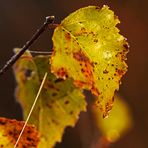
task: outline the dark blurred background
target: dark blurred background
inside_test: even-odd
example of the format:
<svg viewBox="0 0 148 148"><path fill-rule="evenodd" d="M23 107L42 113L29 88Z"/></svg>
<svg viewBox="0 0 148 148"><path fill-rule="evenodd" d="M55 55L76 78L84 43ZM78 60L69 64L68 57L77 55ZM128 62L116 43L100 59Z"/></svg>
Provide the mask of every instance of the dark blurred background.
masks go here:
<svg viewBox="0 0 148 148"><path fill-rule="evenodd" d="M56 22L58 23L65 17L70 13L79 8L90 5L96 5L101 6L106 3L119 17L122 23L118 26L120 29L122 34L127 37L130 44L130 52L128 55L128 61L129 69L127 73L122 80L122 84L120 88L120 94L124 97L126 101L129 105L133 116L134 124L134 128L117 142L111 145L112 148L148 148L148 116L147 118L148 110L148 86L147 88L148 80L148 48L147 44L148 36L147 38L148 32L148 1L144 0L143 1L135 0L90 0L22 0L0 0L0 67L13 55L13 51L12 51L14 47L22 47L25 42L29 39L36 30L44 21L46 16L51 15L56 15ZM22 111L20 105L15 101L14 92L16 85L12 70L10 70L6 73L0 77L0 116L19 119L22 119ZM65 132L63 143L58 145L57 147L62 148L81 148L81 141L78 134L75 130L70 128ZM52 45L51 39L52 31L46 31L41 37L31 48L40 50L48 51L51 49ZM87 129L89 132L89 125L87 122L85 132L87 135ZM90 140L93 134L86 137ZM76 127L77 129L82 119L81 119ZM85 118L84 114L81 118Z"/></svg>

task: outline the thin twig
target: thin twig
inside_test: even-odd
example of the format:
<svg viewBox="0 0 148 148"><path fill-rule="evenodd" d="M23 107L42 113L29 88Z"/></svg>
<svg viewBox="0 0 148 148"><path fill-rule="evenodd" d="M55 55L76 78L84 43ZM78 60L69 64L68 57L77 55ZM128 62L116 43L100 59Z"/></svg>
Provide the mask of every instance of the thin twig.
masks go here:
<svg viewBox="0 0 148 148"><path fill-rule="evenodd" d="M49 51L45 52L47 51L35 51L29 50L30 53L37 54L44 54L51 55L52 53L52 51L47 52Z"/></svg>
<svg viewBox="0 0 148 148"><path fill-rule="evenodd" d="M47 73L48 75L47 71L44 76L41 84L37 94L34 101L29 113L24 125L22 129L16 142L14 146L14 148L16 148L19 141L23 133L28 122L32 112L35 106L40 94L44 84L47 77Z"/></svg>
<svg viewBox="0 0 148 148"><path fill-rule="evenodd" d="M11 67L20 57L29 47L33 44L44 31L48 28L49 28L51 29L56 27L58 25L54 24L53 24L55 17L53 16L48 16L47 18L46 16L46 21L44 23L36 32L29 41L26 42L26 43L20 51L16 54L9 59L11 60L8 60L4 66L0 71L0 75L1 75Z"/></svg>

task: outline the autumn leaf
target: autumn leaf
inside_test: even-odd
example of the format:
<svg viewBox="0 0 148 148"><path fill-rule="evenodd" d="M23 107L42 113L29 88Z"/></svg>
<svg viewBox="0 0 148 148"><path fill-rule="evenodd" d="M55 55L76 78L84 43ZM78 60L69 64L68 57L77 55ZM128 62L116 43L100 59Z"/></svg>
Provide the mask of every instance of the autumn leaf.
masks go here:
<svg viewBox="0 0 148 148"><path fill-rule="evenodd" d="M0 148L13 148L16 142L23 127L24 123L24 121L20 121L4 118L1 117L0 120ZM35 127L31 125L26 125L26 127L21 137L17 146L17 148L33 148L37 148L37 147L39 143L39 135Z"/></svg>
<svg viewBox="0 0 148 148"><path fill-rule="evenodd" d="M30 118L29 123L35 124L41 135L41 141L38 147L50 148L54 146L56 142L60 142L64 131L65 127L70 126L74 126L76 122L81 111L86 111L86 103L82 91L73 85L72 80L68 79L65 81L58 79L52 74L50 72L49 56L40 56L32 57L29 52L26 52L16 63L14 66L14 70L16 78L18 85L16 93L16 96L23 106L25 117L26 118L36 95L41 82L45 73L48 72L48 77L44 85L38 101L32 114Z"/></svg>
<svg viewBox="0 0 148 148"><path fill-rule="evenodd" d="M91 90L92 93L98 97L96 101L97 104L103 113L105 118L111 109L113 104L113 98L115 90L118 90L121 78L127 70L127 66L125 62L128 49L128 44L123 36L119 34L119 30L115 26L120 22L116 16L115 16L113 11L108 8L108 6L104 6L101 8L94 6L88 6L80 9L71 14L63 20L59 26L55 29L53 37L53 44L54 44L52 57L51 60L51 68L52 72L59 78L64 78L62 79L71 78L74 80L74 84L79 87L85 89Z"/></svg>

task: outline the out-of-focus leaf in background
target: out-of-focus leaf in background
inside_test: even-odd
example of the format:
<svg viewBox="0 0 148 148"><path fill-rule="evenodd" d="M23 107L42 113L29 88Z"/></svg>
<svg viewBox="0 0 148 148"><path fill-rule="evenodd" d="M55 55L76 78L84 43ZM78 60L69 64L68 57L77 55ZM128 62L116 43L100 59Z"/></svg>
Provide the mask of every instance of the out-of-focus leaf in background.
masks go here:
<svg viewBox="0 0 148 148"><path fill-rule="evenodd" d="M108 142L113 143L111 142L116 142L118 140L124 135L132 128L133 124L132 116L130 110L129 106L127 104L122 97L116 94L115 97L115 101L114 106L110 113L109 117L105 119L103 119L100 112L94 107L92 107L92 111L95 121L95 123L102 135Z"/></svg>
<svg viewBox="0 0 148 148"><path fill-rule="evenodd" d="M57 77L65 79L68 77L73 78L75 85L81 88L91 90L91 92L99 98L95 101L103 113L103 116L106 117L111 109L113 104L113 98L115 90L118 90L121 78L127 70L127 66L125 62L128 49L128 44L123 36L119 34L119 30L115 26L120 22L116 16L115 16L113 11L108 8L108 6L104 6L101 8L94 6L89 6L78 10L71 14L63 20L59 26L55 29L53 37L54 49L51 60L51 70Z"/></svg>
<svg viewBox="0 0 148 148"><path fill-rule="evenodd" d="M26 118L28 114L37 93L40 84L46 71L48 73L48 77L46 80L41 93L38 101L36 105L30 118L29 123L36 125L41 135L41 141L38 147L45 148L50 148L54 146L56 142L60 142L65 128L67 126L74 126L76 122L81 111L86 111L86 104L84 96L81 90L76 88L73 84L72 80L68 79L65 81L58 79L52 74L50 73L49 56L37 56L33 58L29 52L26 52L16 63L14 66L14 71L15 75L18 85L16 93L16 96L23 106L25 118Z"/></svg>
<svg viewBox="0 0 148 148"><path fill-rule="evenodd" d="M19 121L5 118L0 117L0 148L13 148L16 142L23 127L24 123L23 121ZM37 147L39 143L39 135L35 127L31 125L26 125L25 129L19 141L17 148L24 148L22 147L29 148L37 148Z"/></svg>

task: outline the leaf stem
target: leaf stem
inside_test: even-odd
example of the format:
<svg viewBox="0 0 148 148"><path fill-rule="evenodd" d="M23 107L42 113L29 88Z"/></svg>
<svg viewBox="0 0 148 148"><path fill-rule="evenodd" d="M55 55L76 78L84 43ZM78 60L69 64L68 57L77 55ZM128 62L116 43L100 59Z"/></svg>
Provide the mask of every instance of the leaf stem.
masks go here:
<svg viewBox="0 0 148 148"><path fill-rule="evenodd" d="M47 52L49 51L45 52L47 51L35 51L29 50L30 53L35 54L44 54L51 55L52 53L52 51Z"/></svg>
<svg viewBox="0 0 148 148"><path fill-rule="evenodd" d="M11 57L6 63L0 71L0 75L1 75L9 69L22 55L38 38L47 28L51 29L56 27L57 25L58 24L54 24L54 21L55 17L53 16L48 16L47 18L46 16L46 21L44 23L35 33L30 40L26 42L26 43L19 52Z"/></svg>

